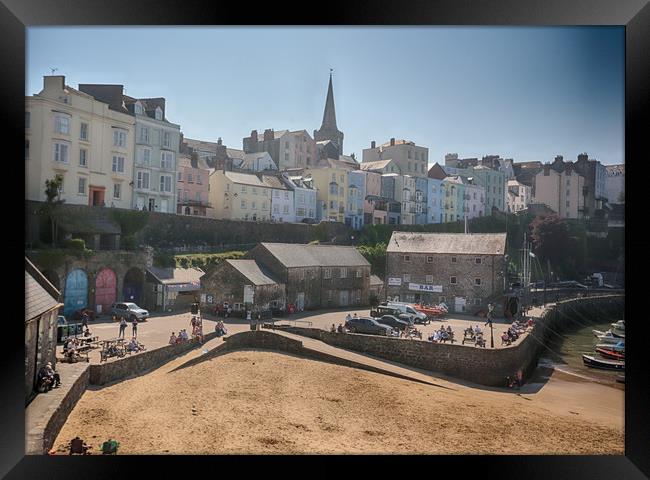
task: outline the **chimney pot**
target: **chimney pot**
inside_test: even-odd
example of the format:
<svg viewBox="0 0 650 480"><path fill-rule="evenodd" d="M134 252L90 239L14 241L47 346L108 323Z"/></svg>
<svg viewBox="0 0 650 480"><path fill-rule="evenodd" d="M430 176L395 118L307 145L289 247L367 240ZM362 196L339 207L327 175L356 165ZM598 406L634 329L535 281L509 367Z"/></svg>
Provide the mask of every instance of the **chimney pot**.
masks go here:
<svg viewBox="0 0 650 480"><path fill-rule="evenodd" d="M373 139L373 141L371 141L371 148L374 148L372 149L376 148L376 143Z"/></svg>
<svg viewBox="0 0 650 480"><path fill-rule="evenodd" d="M393 146L395 145L395 138L391 138L390 141L390 145Z"/></svg>

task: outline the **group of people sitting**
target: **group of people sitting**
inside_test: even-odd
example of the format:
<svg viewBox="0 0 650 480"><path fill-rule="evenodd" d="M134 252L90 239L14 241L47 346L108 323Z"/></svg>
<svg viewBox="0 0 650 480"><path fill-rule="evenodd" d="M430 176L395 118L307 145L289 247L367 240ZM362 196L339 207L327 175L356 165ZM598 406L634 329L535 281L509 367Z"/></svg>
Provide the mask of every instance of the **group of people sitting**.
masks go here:
<svg viewBox="0 0 650 480"><path fill-rule="evenodd" d="M53 388L57 387L61 385L60 376L54 370L51 362L47 362L46 365L42 366L38 373L37 378L37 388L39 392L44 393L48 391Z"/></svg>
<svg viewBox="0 0 650 480"><path fill-rule="evenodd" d="M189 337L185 329L181 329L177 337L173 331L172 333L169 340L169 344L178 344L189 341Z"/></svg>
<svg viewBox="0 0 650 480"><path fill-rule="evenodd" d="M202 343L203 339L202 321L201 321L200 317L193 316L191 320L192 332L192 339L195 339Z"/></svg>
<svg viewBox="0 0 650 480"><path fill-rule="evenodd" d="M335 324L332 324L330 328L330 332L335 333L346 333L347 331L345 327L341 322L336 328Z"/></svg>
<svg viewBox="0 0 650 480"><path fill-rule="evenodd" d="M485 341L483 337L483 333L478 323L475 327L471 327L471 326L464 330L463 345L467 340L474 341L475 345L482 347L485 347Z"/></svg>
<svg viewBox="0 0 650 480"><path fill-rule="evenodd" d="M132 352L137 352L141 349L141 345L137 340L137 339L134 335L128 344L127 343L126 349L127 351Z"/></svg>
<svg viewBox="0 0 650 480"><path fill-rule="evenodd" d="M359 318L357 313L353 313L355 314L352 316L348 313L346 317L346 322L352 319L357 319Z"/></svg>
<svg viewBox="0 0 650 480"><path fill-rule="evenodd" d="M66 360L72 363L77 361L80 356L80 350L83 345L83 341L81 339L70 337L64 342L63 349L63 354Z"/></svg>
<svg viewBox="0 0 650 480"><path fill-rule="evenodd" d="M432 342L445 342L449 340L453 342L454 338L453 330L449 324L446 329L442 325L440 330L436 330L431 336L427 339Z"/></svg>
<svg viewBox="0 0 650 480"><path fill-rule="evenodd" d="M219 320L216 324L215 327L215 331L218 337L222 336L227 334L227 330L223 322L224 321Z"/></svg>

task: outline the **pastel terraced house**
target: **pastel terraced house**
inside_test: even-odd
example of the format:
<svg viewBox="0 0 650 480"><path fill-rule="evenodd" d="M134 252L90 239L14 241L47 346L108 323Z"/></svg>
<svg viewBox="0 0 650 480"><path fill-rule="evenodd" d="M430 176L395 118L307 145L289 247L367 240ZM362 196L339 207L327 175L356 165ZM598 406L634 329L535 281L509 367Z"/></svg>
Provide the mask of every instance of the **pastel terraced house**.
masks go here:
<svg viewBox="0 0 650 480"><path fill-rule="evenodd" d="M66 85L64 76L45 76L43 89L37 94L26 97L25 153L26 171L26 198L32 200L45 201L45 181L52 179L58 174L64 178L60 198L69 204L130 208L132 199L132 188L129 184L132 180L135 121L123 104L111 105L81 91Z"/></svg>
<svg viewBox="0 0 650 480"><path fill-rule="evenodd" d="M253 174L216 170L210 175L209 186L210 191L209 200L213 208L214 218L236 220L259 221L269 221L271 213L271 201L272 189L257 176Z"/></svg>
<svg viewBox="0 0 650 480"><path fill-rule="evenodd" d="M180 153L178 164L177 181L177 199L176 203L177 207L176 213L185 215L204 216L208 216L208 211L211 207L209 200L209 182L210 170L207 165L205 160L201 158L197 153L190 155Z"/></svg>

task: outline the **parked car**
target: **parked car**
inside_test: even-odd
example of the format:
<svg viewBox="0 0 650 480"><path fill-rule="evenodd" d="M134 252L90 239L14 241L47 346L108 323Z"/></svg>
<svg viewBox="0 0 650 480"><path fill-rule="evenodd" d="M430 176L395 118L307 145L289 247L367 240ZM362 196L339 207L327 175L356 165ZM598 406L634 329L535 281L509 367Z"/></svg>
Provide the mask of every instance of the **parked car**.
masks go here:
<svg viewBox="0 0 650 480"><path fill-rule="evenodd" d="M123 317L130 321L132 321L135 317L139 321L146 320L149 316L149 312L146 310L141 308L134 303L113 303L110 308L110 312L113 317Z"/></svg>
<svg viewBox="0 0 650 480"><path fill-rule="evenodd" d="M352 333L361 333L386 336L394 336L394 330L392 327L380 323L374 319L366 317L361 317L359 318L353 318L345 322L345 327Z"/></svg>
<svg viewBox="0 0 650 480"><path fill-rule="evenodd" d="M399 319L393 315L385 315L375 320L377 320L380 323L391 327L398 330L403 331L407 329L411 324L410 322L403 320Z"/></svg>
<svg viewBox="0 0 650 480"><path fill-rule="evenodd" d="M414 316L410 314L403 313L400 309L393 307L388 306L384 304L385 305L379 305L370 310L370 317L377 319L385 315L391 315L396 317L401 320L407 321L412 324L415 322Z"/></svg>
<svg viewBox="0 0 650 480"><path fill-rule="evenodd" d="M401 313L411 315L413 318L415 323L425 324L429 322L427 315L423 313L416 310L415 309L412 304L405 303L401 302L388 302L387 306L395 308L401 311Z"/></svg>

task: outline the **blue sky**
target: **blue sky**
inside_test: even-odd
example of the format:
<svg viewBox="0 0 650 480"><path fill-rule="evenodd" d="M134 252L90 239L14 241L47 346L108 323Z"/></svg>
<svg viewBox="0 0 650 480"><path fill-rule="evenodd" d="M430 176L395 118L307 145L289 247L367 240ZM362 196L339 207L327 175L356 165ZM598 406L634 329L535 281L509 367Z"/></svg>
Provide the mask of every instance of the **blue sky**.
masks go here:
<svg viewBox="0 0 650 480"><path fill-rule="evenodd" d="M220 136L229 147L242 149L242 139L253 129L306 129L310 134L321 125L329 71L332 67L338 128L345 133L344 153L356 153L358 159L373 139L382 144L392 137L405 138L429 148L430 163L443 163L445 153L454 152L465 158L496 154L519 161L551 161L557 153L572 161L583 151L605 164L624 163L624 29L620 27L435 27L283 28L203 27L81 28L30 27L27 31L27 96L42 89L42 76L57 68L56 75L66 75L66 83L76 88L79 83L123 83L127 94L136 97L166 97L168 119L179 124L186 137L215 141Z"/></svg>

